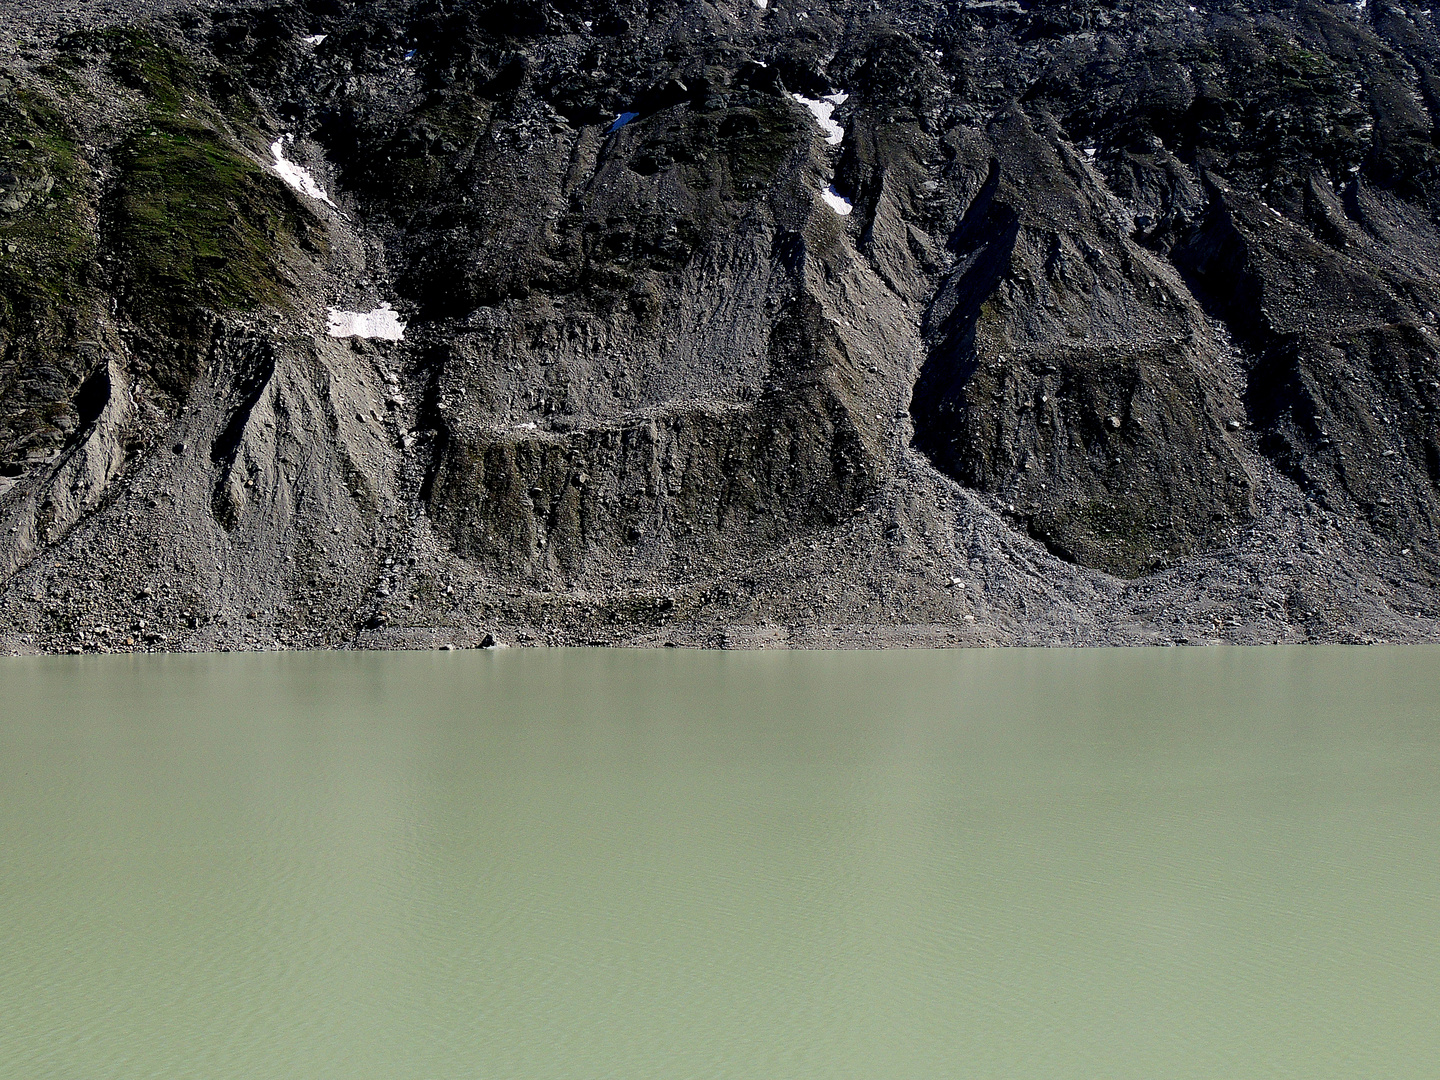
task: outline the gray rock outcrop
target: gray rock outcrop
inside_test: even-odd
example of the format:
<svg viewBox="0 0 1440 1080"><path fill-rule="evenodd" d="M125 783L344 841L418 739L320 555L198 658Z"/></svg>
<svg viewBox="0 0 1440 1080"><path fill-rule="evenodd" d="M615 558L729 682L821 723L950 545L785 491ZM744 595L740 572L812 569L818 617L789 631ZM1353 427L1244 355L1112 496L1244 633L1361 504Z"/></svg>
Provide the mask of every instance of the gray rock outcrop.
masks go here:
<svg viewBox="0 0 1440 1080"><path fill-rule="evenodd" d="M457 643L966 644L1436 640L1440 562L1440 29L1419 5L1272 0L993 3L682 0L79 3L66 10L17 0L18 37L0 55L0 641L6 650L426 646ZM334 334L404 323L403 337Z"/></svg>

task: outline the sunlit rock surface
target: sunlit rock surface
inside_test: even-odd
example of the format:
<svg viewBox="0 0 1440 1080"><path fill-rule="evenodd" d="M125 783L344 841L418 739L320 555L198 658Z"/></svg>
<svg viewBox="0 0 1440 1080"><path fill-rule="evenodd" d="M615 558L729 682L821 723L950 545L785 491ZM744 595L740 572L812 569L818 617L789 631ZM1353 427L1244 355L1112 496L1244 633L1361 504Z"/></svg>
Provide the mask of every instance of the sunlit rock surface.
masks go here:
<svg viewBox="0 0 1440 1080"><path fill-rule="evenodd" d="M0 63L0 639L9 650L428 644L444 640L802 644L1434 639L1440 487L1440 232L1436 225L1437 27L1420 5L1291 3L628 3L93 3L65 12L20 0Z"/></svg>

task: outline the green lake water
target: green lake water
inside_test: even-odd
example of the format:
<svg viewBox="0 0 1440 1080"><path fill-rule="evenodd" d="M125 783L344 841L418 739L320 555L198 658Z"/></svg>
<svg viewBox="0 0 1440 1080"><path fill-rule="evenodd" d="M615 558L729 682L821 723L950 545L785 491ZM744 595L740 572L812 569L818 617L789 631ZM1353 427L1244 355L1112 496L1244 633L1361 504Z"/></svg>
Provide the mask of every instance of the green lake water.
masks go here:
<svg viewBox="0 0 1440 1080"><path fill-rule="evenodd" d="M571 651L0 660L0 1078L346 1080L753 1078L1295 1078L1440 1076L1440 648L1294 648L850 653Z"/></svg>

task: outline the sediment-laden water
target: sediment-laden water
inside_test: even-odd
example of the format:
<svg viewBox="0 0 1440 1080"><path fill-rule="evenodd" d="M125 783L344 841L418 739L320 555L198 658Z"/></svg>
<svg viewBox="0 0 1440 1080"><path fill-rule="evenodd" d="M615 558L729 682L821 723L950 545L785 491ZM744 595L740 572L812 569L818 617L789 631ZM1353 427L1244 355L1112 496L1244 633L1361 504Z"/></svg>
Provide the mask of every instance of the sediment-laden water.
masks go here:
<svg viewBox="0 0 1440 1080"><path fill-rule="evenodd" d="M0 1077L408 1078L1106 1078L1422 1076L1440 1055L1440 648L810 653L604 651L48 659L0 661Z"/></svg>

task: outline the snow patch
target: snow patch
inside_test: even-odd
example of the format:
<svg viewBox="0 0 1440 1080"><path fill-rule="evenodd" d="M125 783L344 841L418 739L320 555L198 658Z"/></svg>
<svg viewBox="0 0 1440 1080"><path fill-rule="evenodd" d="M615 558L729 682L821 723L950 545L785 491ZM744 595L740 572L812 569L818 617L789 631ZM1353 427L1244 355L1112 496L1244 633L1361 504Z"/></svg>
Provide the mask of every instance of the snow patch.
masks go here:
<svg viewBox="0 0 1440 1080"><path fill-rule="evenodd" d="M281 179L294 190L308 197L332 206L335 206L324 190L307 170L284 157L285 142L293 142L294 135L284 135L271 144L270 150L275 160L273 167Z"/></svg>
<svg viewBox="0 0 1440 1080"><path fill-rule="evenodd" d="M339 338L357 337L395 341L401 341L407 324L399 321L398 314L385 302L380 307L368 313L348 312L333 308L328 311L328 335Z"/></svg>
<svg viewBox="0 0 1440 1080"><path fill-rule="evenodd" d="M853 212L853 204L838 192L834 186L830 185L819 193L825 202L837 215L848 216Z"/></svg>
<svg viewBox="0 0 1440 1080"><path fill-rule="evenodd" d="M758 9L765 10L768 6L768 0L752 0Z"/></svg>
<svg viewBox="0 0 1440 1080"><path fill-rule="evenodd" d="M638 118L639 114L635 112L621 112L615 119L609 129L609 133L613 133L624 127Z"/></svg>
<svg viewBox="0 0 1440 1080"><path fill-rule="evenodd" d="M328 35L322 34L316 34L303 37L302 41L311 46L318 46L326 40Z"/></svg>
<svg viewBox="0 0 1440 1080"><path fill-rule="evenodd" d="M828 145L838 145L844 140L845 129L832 119L834 109L848 100L848 93L839 92L826 95L821 99L811 99L799 94L792 94L793 99L809 109L825 136Z"/></svg>

